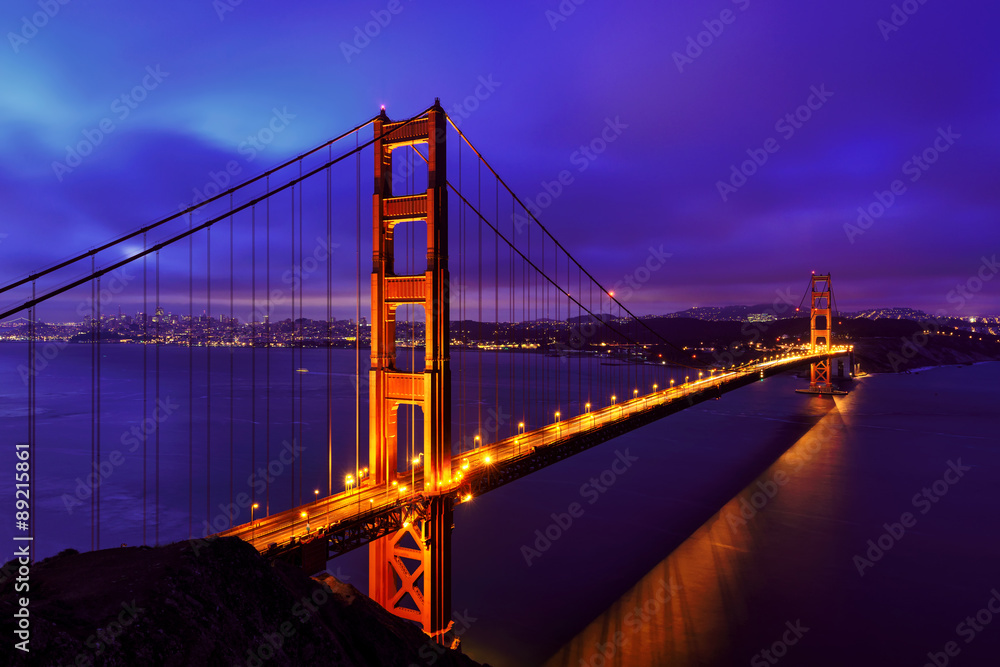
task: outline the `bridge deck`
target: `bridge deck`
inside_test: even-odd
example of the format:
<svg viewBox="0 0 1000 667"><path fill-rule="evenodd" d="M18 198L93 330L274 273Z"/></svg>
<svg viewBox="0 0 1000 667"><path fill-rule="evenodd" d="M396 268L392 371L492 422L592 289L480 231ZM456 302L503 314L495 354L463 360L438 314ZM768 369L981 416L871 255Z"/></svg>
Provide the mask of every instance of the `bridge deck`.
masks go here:
<svg viewBox="0 0 1000 667"><path fill-rule="evenodd" d="M456 502L462 502L599 443L700 402L746 385L758 379L825 358L833 358L848 353L849 348L834 348L828 352L784 356L681 385L669 387L608 406L481 447L453 458L451 482L438 492L454 495ZM331 555L344 552L398 529L421 509L426 494L413 492L424 484L420 468L399 473L390 484L372 485L362 481L361 486L219 532L216 536L238 536L262 551L282 551L312 537L321 536L329 540Z"/></svg>

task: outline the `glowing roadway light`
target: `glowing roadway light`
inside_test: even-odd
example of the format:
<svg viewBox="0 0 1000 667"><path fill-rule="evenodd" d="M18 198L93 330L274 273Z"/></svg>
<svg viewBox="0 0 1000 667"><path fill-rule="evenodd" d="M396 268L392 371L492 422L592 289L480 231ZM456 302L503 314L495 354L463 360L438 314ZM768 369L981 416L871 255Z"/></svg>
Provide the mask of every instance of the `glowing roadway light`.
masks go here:
<svg viewBox="0 0 1000 667"><path fill-rule="evenodd" d="M522 422L519 422L518 426L519 430L519 434L523 434L525 429L525 424L522 420Z"/></svg>
<svg viewBox="0 0 1000 667"><path fill-rule="evenodd" d="M635 398L636 397L638 396L638 389L634 389L634 390L633 394Z"/></svg>
<svg viewBox="0 0 1000 667"><path fill-rule="evenodd" d="M672 388L675 382L675 380L674 379L670 379L670 387Z"/></svg>
<svg viewBox="0 0 1000 667"><path fill-rule="evenodd" d="M489 465L492 461L492 457L490 455L486 455L484 458L485 464Z"/></svg>
<svg viewBox="0 0 1000 667"><path fill-rule="evenodd" d="M585 413L590 413L591 403L588 402L586 403L585 404Z"/></svg>
<svg viewBox="0 0 1000 667"><path fill-rule="evenodd" d="M463 462L461 466L462 471L463 470L467 470L469 467L469 462L467 457L463 458Z"/></svg>
<svg viewBox="0 0 1000 667"><path fill-rule="evenodd" d="M420 454L413 458L413 466L411 469L411 483L416 490L415 477L415 471L416 467L420 462L424 454L422 451Z"/></svg>
<svg viewBox="0 0 1000 667"><path fill-rule="evenodd" d="M255 509L259 507L259 503L253 503L251 507L251 517L252 533L251 542L253 542L255 537L255 527L253 514Z"/></svg>
<svg viewBox="0 0 1000 667"><path fill-rule="evenodd" d="M470 494L466 494L463 499L463 502L467 502L471 500L472 497L471 492Z"/></svg>
<svg viewBox="0 0 1000 667"><path fill-rule="evenodd" d="M481 436L477 435L474 438L474 448L476 448L480 446L480 437Z"/></svg>
<svg viewBox="0 0 1000 667"><path fill-rule="evenodd" d="M685 383L688 383L690 376L685 376Z"/></svg>
<svg viewBox="0 0 1000 667"><path fill-rule="evenodd" d="M659 384L655 383L653 385L653 390L655 393L658 389L658 385Z"/></svg>
<svg viewBox="0 0 1000 667"><path fill-rule="evenodd" d="M616 402L616 396L614 395L611 396L612 404L614 405Z"/></svg>
<svg viewBox="0 0 1000 667"><path fill-rule="evenodd" d="M554 414L556 424L557 423L560 421L560 412L558 411L557 410Z"/></svg>

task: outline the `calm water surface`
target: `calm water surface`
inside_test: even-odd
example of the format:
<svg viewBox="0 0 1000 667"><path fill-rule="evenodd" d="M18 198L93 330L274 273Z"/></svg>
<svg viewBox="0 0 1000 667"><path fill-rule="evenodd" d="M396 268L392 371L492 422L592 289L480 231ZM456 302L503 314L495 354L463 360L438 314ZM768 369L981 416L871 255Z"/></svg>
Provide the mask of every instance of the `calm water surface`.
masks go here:
<svg viewBox="0 0 1000 667"><path fill-rule="evenodd" d="M794 393L804 382L789 375L753 385L657 422L462 505L455 514L453 601L466 653L495 665L704 665L759 664L814 665L923 665L953 641L953 665L1000 665L1000 614L981 613L1000 584L1000 419L997 415L1000 363L860 378L845 397L822 399ZM147 381L144 413L141 347L102 345L102 461L109 472L101 486L101 545L133 544L156 541L155 442L159 434L159 542L183 539L220 515L231 496L250 489L247 473L273 459L292 438L304 447L296 463L277 474L264 499L275 512L327 485L327 380L331 382L335 483L354 468L354 353L334 350L332 376L326 375L326 351L307 350L300 361L274 349L268 390L264 357L237 350L231 377L228 351L214 351L209 373L204 351L162 348L160 396L170 411L145 438L129 439L132 428L155 407L155 385ZM90 496L86 482L91 450L90 349L72 345L61 352L39 378L36 528L41 555L90 546ZM13 471L12 442L25 440L25 389L17 368L25 359L23 345L0 345L0 431L5 445L0 464ZM478 395L478 354L455 361L455 436L472 434L477 418L497 401L490 388ZM540 419L556 406L573 415L586 392L541 387L531 401ZM330 562L329 570L366 590L367 554L360 550ZM485 354L484 375L509 378L519 391L521 362ZM367 386L361 385L361 443L367 442ZM548 369L554 378L560 360L537 357L535 371ZM7 545L15 527L5 518L0 537ZM11 507L11 488L3 485L0 504ZM501 404L512 388L506 378L500 388ZM189 385L188 364L198 379Z"/></svg>

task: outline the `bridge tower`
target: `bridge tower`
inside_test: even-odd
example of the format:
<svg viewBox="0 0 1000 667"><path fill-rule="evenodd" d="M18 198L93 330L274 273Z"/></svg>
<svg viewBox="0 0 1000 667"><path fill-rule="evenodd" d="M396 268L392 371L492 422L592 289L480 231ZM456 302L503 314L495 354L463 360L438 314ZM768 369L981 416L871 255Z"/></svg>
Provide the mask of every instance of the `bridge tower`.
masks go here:
<svg viewBox="0 0 1000 667"><path fill-rule="evenodd" d="M420 623L426 633L441 640L450 622L452 499L445 495L451 480L451 411L449 354L448 243L445 113L437 101L425 115L408 122L391 122L383 110L374 123L373 265L371 290L370 449L369 467L373 483L406 485L411 476L400 477L397 465L396 412L402 403L420 407L423 417L423 489L408 489L407 493L422 493L427 501L424 515L412 518L402 530L371 543L369 550L369 596L395 615ZM396 366L395 325L396 309L403 304L423 305L425 316L425 370L402 373ZM426 193L397 196L393 195L392 161L393 149L427 143L428 184ZM395 275L393 234L396 225L426 220L426 270L422 275Z"/></svg>
<svg viewBox="0 0 1000 667"><path fill-rule="evenodd" d="M811 277L811 311L810 315L811 325L811 346L814 352L818 349L829 351L831 344L832 312L832 297L831 274L818 275L814 273ZM831 382L830 360L827 358L811 364L811 373L810 392L827 393L833 393L833 386Z"/></svg>

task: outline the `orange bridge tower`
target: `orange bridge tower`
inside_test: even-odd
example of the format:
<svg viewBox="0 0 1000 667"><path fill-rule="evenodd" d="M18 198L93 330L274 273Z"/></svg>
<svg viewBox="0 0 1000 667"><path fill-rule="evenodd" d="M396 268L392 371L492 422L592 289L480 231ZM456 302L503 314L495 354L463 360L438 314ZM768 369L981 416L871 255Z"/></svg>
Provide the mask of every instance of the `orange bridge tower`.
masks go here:
<svg viewBox="0 0 1000 667"><path fill-rule="evenodd" d="M399 405L410 404L421 410L423 421L423 481L407 493L422 494L426 500L424 513L410 518L399 531L369 544L369 596L395 615L420 623L427 634L439 638L448 629L451 613L451 561L452 499L445 495L451 483L451 411L449 354L448 251L448 218L446 170L446 115L437 101L426 114L410 121L392 123L383 111L374 123L373 267L371 289L370 447L369 462L373 484L410 483L410 476L400 477L397 465L396 415ZM396 366L395 321L397 307L407 304L422 305L425 313L425 369L402 373ZM392 161L393 149L427 144L428 181L426 193L397 196L393 194ZM426 271L416 275L397 275L394 271L394 229L397 225L426 220Z"/></svg>
<svg viewBox="0 0 1000 667"><path fill-rule="evenodd" d="M824 351L829 352L831 345L832 311L832 297L831 274L820 275L812 274L811 279L811 311L810 315L811 325L811 346L813 351ZM810 392L833 393L830 370L830 359L826 358L811 364L811 371Z"/></svg>

